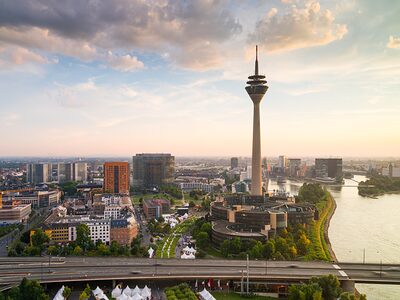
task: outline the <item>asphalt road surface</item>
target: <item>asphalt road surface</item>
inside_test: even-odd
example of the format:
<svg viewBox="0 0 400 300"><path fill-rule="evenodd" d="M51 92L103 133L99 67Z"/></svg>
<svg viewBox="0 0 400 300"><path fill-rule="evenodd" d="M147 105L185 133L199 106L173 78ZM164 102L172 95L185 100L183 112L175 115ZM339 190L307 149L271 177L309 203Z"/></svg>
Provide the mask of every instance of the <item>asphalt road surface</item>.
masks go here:
<svg viewBox="0 0 400 300"><path fill-rule="evenodd" d="M205 278L232 279L239 279L246 274L246 261L230 260L191 260L169 259L143 259L120 257L70 257L64 258L54 257L50 258L50 266L48 257L36 257L11 258L0 258L0 285L18 284L23 277L39 280L43 282L61 282L95 280L114 280L143 279L147 280L168 279L174 279L191 280ZM314 276L333 274L338 276L340 280L351 279L358 283L383 283L400 284L400 265L358 264L336 264L320 262L267 261L267 266L265 261L250 261L249 274L251 280L262 280L277 281L281 280L292 281L306 280Z"/></svg>

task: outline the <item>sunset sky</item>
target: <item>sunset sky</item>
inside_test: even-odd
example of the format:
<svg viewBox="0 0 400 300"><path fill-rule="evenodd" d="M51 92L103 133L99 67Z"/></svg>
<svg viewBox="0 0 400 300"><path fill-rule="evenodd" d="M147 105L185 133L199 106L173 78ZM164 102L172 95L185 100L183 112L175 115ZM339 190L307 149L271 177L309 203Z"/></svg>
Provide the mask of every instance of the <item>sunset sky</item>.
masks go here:
<svg viewBox="0 0 400 300"><path fill-rule="evenodd" d="M260 72L266 75L269 89L261 105L262 155L269 156L284 154L291 156L400 156L400 1L300 1L230 1L114 0L100 1L0 0L0 84L1 156L126 156L141 152L169 152L178 156L226 156L251 154L252 104L244 89L247 78L254 70L254 46L258 43L260 50Z"/></svg>

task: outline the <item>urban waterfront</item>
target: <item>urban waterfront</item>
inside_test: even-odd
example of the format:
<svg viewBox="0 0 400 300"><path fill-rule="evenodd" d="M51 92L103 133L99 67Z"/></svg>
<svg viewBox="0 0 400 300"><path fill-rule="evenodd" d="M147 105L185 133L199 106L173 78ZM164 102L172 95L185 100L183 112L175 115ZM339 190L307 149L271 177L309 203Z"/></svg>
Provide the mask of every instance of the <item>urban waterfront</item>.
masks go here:
<svg viewBox="0 0 400 300"><path fill-rule="evenodd" d="M356 182L365 180L365 176L355 176L353 180L345 179L344 187L330 187L329 189L337 204L337 208L331 220L328 234L334 251L339 261L346 262L362 262L364 258L364 248L365 250L365 262L370 263L381 263L400 263L400 258L398 254L400 250L400 232L395 225L398 221L398 217L400 214L400 194L392 194L380 196L376 199L362 197L358 195L358 190L355 186ZM367 294L368 299L376 300L387 299L397 299L400 292L400 286L356 284L358 291ZM290 193L297 194L302 182L288 180L285 184L279 185L274 181L269 181L269 190L278 189L283 189Z"/></svg>

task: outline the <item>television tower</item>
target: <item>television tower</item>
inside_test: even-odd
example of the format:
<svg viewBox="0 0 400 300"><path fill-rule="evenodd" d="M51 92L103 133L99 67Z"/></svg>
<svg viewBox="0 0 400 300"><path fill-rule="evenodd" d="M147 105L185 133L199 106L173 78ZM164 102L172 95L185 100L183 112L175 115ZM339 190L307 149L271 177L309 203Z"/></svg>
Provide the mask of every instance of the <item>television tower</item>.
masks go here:
<svg viewBox="0 0 400 300"><path fill-rule="evenodd" d="M255 74L248 77L247 85L245 89L253 102L254 107L253 118L253 133L252 156L252 170L251 193L252 196L262 196L262 181L261 158L261 147L260 124L260 103L263 97L268 89L267 82L264 75L259 75L258 64L258 46L256 46Z"/></svg>

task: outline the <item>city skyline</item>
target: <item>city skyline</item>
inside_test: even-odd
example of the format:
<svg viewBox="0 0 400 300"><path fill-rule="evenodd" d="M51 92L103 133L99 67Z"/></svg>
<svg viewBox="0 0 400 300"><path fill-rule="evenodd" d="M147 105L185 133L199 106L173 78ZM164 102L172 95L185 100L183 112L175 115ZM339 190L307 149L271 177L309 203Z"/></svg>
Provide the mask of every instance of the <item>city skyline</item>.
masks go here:
<svg viewBox="0 0 400 300"><path fill-rule="evenodd" d="M271 2L199 1L195 3L123 1L123 10L111 2L109 6L105 2L94 9L88 4L29 1L4 2L0 17L0 74L2 134L3 140L0 156L125 156L145 152L165 152L180 156L250 156L252 110L245 91L245 78L253 72L254 44L260 44L260 71L267 76L269 83L268 106L261 106L261 156L273 157L283 153L290 156L391 157L400 154L400 126L398 97L400 93L400 29L396 16L400 6L391 2L357 1L299 1L284 0Z"/></svg>

